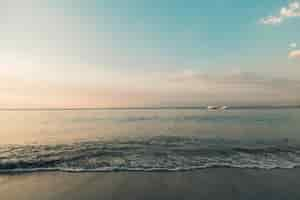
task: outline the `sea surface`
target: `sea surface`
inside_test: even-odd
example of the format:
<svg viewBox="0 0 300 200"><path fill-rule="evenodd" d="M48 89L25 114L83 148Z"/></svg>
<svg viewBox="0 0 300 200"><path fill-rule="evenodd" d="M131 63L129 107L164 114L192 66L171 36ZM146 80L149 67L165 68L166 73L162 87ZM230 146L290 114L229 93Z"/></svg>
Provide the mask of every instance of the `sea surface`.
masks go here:
<svg viewBox="0 0 300 200"><path fill-rule="evenodd" d="M106 109L74 110L0 110L0 172L56 171L56 170L72 172L93 171L175 171L217 167L250 168L272 169L277 168L294 168L300 166L300 108L276 109L251 108L247 109L209 110L205 109Z"/></svg>

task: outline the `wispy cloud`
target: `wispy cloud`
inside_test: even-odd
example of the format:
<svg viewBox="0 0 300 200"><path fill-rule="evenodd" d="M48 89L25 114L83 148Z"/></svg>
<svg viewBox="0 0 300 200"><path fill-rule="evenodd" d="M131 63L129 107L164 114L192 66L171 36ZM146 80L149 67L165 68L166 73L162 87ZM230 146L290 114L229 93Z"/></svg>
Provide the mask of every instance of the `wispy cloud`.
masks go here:
<svg viewBox="0 0 300 200"><path fill-rule="evenodd" d="M289 53L289 58L300 58L300 50L294 50Z"/></svg>
<svg viewBox="0 0 300 200"><path fill-rule="evenodd" d="M261 19L260 22L261 24L270 25L276 25L281 23L285 20L292 17L300 17L300 3L298 2L293 2L287 5L289 6L286 7L282 7L280 10L279 14L266 17Z"/></svg>
<svg viewBox="0 0 300 200"><path fill-rule="evenodd" d="M208 74L196 72L190 73L189 71L188 75L185 71L181 73L170 76L168 80L172 82L173 81L177 83L186 83L190 82L194 83L196 82L201 83L205 82L207 86L216 85L220 86L220 88L225 87L231 88L236 87L234 88L240 87L244 89L247 88L254 87L266 89L269 88L284 88L288 86L296 86L300 88L300 81L283 78L273 78L261 76L255 73L251 72L235 72ZM300 49L298 53L300 57ZM298 51L295 51L295 55L296 53Z"/></svg>
<svg viewBox="0 0 300 200"><path fill-rule="evenodd" d="M289 47L292 48L296 48L297 46L297 44L295 43L290 43Z"/></svg>
<svg viewBox="0 0 300 200"><path fill-rule="evenodd" d="M261 24L272 25L280 24L282 22L282 18L277 16L268 16L268 17L261 19L260 22Z"/></svg>

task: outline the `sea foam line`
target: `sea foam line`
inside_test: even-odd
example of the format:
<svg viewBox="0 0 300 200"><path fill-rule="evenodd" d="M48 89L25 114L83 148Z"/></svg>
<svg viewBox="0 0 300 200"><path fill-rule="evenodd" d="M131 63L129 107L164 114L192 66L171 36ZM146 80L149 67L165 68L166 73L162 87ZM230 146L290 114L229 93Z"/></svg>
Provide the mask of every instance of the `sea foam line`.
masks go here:
<svg viewBox="0 0 300 200"><path fill-rule="evenodd" d="M34 168L29 169L29 168L25 169L20 168L14 169L5 169L0 170L1 175L2 174L13 173L23 173L46 172L66 172L70 173L99 172L172 172L189 171L205 169L218 168L226 168L249 169L260 169L264 170L283 169L291 169L300 167L300 165L294 164L292 164L287 166L271 165L273 166L259 165L243 165L227 164L223 163L225 164L208 164L201 166L182 167L168 168L137 168L115 167L104 167L92 169L74 168Z"/></svg>

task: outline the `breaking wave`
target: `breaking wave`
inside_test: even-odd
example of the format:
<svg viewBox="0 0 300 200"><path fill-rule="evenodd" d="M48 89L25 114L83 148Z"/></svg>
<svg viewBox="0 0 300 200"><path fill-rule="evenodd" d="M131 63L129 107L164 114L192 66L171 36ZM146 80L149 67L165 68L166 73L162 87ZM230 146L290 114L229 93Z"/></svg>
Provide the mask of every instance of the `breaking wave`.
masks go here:
<svg viewBox="0 0 300 200"><path fill-rule="evenodd" d="M81 142L82 143L54 145L9 145L0 147L0 173L15 172L54 171L81 172L131 171L181 171L208 168L222 167L271 169L278 168L292 168L300 166L300 146L287 140L268 141L258 140L248 141L216 139L207 139L176 137L156 137L148 139L126 140Z"/></svg>

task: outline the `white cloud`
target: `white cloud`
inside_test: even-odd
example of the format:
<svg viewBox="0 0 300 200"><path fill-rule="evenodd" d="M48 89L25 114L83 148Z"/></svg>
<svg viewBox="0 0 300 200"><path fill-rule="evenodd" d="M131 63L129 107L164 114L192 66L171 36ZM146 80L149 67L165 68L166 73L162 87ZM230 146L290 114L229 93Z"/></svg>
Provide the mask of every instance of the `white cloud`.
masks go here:
<svg viewBox="0 0 300 200"><path fill-rule="evenodd" d="M274 16L270 16L265 18L264 18L260 20L261 25L262 24L271 25L280 24L282 22L282 18L280 17Z"/></svg>
<svg viewBox="0 0 300 200"><path fill-rule="evenodd" d="M298 2L289 3L287 7L282 7L278 15L269 16L261 19L260 22L261 24L270 25L274 25L282 23L282 22L288 18L295 17L300 17L300 3Z"/></svg>
<svg viewBox="0 0 300 200"><path fill-rule="evenodd" d="M300 3L298 2L293 2L295 3L290 3L287 8L283 7L280 12L280 16L285 17L299 17L300 15Z"/></svg>
<svg viewBox="0 0 300 200"><path fill-rule="evenodd" d="M297 44L295 43L290 43L289 47L292 48L296 48L297 46Z"/></svg>
<svg viewBox="0 0 300 200"><path fill-rule="evenodd" d="M300 50L293 50L295 51L291 51L289 54L289 58L300 58Z"/></svg>

